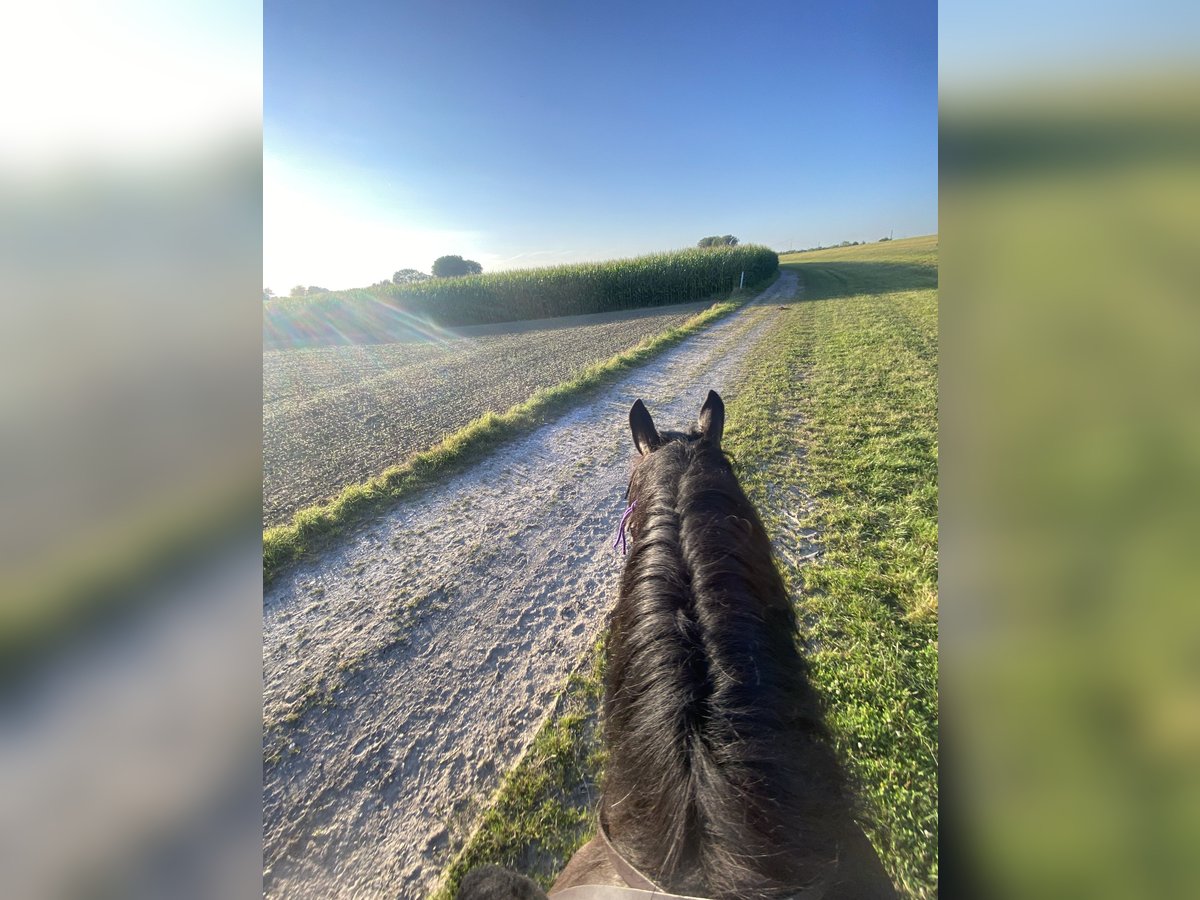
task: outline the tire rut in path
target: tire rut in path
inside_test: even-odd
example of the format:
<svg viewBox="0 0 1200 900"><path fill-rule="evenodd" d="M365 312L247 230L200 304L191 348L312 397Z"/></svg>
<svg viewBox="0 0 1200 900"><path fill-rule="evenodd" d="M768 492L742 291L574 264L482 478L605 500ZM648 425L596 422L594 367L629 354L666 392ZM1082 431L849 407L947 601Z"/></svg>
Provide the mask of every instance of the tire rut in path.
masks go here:
<svg viewBox="0 0 1200 900"><path fill-rule="evenodd" d="M271 758L264 770L264 885L268 896L420 896L427 893L482 806L532 737L578 659L595 640L614 598L622 561L609 546L624 505L632 449L626 417L634 399L642 397L665 428L693 422L707 389L729 390L747 354L774 320L776 304L795 295L796 273L786 271L755 302L624 377L583 405L490 456L443 486L400 504L328 555L280 578L264 596L264 752Z"/></svg>

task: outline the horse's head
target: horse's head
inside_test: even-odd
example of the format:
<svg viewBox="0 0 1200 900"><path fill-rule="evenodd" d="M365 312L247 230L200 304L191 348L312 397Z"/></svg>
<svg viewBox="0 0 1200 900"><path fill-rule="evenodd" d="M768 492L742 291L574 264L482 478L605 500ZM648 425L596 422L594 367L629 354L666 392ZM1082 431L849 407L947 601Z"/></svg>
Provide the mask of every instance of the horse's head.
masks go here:
<svg viewBox="0 0 1200 900"><path fill-rule="evenodd" d="M644 403L639 398L632 406L629 418L633 440L639 454L634 463L627 494L630 505L622 519L619 540L624 545L624 530L628 521L629 534L640 534L649 506L657 495L661 498L670 497L669 506L673 505L675 487L683 472L690 467L718 478L732 478L732 469L721 448L725 413L723 401L716 392L710 390L701 408L696 425L686 431L659 431Z"/></svg>
<svg viewBox="0 0 1200 900"><path fill-rule="evenodd" d="M687 432L666 431L659 433L650 414L641 399L636 400L631 409L629 419L634 443L643 459L665 445L674 441L693 442L703 441L709 443L719 450L724 424L724 403L715 391L710 390L701 408L697 425Z"/></svg>

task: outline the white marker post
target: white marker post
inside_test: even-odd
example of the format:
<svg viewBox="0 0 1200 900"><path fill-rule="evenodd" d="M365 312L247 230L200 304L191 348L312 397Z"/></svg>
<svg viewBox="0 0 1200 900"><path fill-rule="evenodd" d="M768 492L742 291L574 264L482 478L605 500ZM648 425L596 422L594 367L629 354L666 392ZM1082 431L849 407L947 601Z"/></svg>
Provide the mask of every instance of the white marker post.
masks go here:
<svg viewBox="0 0 1200 900"><path fill-rule="evenodd" d="M741 277L739 285L739 289L743 289L744 287L744 269L741 273Z"/></svg>

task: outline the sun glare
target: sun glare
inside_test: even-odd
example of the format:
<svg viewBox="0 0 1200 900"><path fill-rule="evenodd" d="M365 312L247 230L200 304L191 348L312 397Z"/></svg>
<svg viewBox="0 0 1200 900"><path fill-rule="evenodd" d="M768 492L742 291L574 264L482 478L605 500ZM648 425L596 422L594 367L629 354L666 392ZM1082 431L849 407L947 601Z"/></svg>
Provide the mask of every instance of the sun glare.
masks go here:
<svg viewBox="0 0 1200 900"><path fill-rule="evenodd" d="M9 87L0 99L6 137L0 145L0 165L34 171L52 170L59 166L118 162L126 164L167 154L192 154L221 144L226 135L257 132L261 118L261 18L246 4L184 2L166 5L130 0L105 4L60 0L49 4L11 4L0 39L0 76Z"/></svg>
<svg viewBox="0 0 1200 900"><path fill-rule="evenodd" d="M362 287L390 278L396 270L411 268L428 273L435 258L454 252L478 260L488 268L492 258L476 249L485 243L478 232L428 228L406 221L404 213L363 207L353 186L319 180L267 151L264 155L263 216L264 241L263 252L264 285L285 296L293 285L314 285L335 290Z"/></svg>

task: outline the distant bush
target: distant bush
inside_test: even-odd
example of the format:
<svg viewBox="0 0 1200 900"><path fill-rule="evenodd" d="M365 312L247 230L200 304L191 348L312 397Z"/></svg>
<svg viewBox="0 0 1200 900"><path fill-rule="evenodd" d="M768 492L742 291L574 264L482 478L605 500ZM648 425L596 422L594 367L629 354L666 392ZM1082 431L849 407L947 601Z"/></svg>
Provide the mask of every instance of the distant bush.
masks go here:
<svg viewBox="0 0 1200 900"><path fill-rule="evenodd" d="M407 268L395 272L391 280L392 283L400 285L403 284L410 284L428 280L431 276L417 270Z"/></svg>
<svg viewBox="0 0 1200 900"><path fill-rule="evenodd" d="M805 253L823 250L849 247L865 245L866 241L843 241L836 245L820 245L797 250L794 249L783 252L790 253ZM890 238L886 238L883 240L890 240Z"/></svg>
<svg viewBox="0 0 1200 900"><path fill-rule="evenodd" d="M736 246L738 243L738 238L729 234L721 236L710 236L700 239L697 246L701 248L706 248L728 246Z"/></svg>
<svg viewBox="0 0 1200 900"><path fill-rule="evenodd" d="M290 298L297 298L310 297L318 294L329 293L329 289L317 286L303 286L299 285L292 288L289 295Z"/></svg>
<svg viewBox="0 0 1200 900"><path fill-rule="evenodd" d="M779 255L764 246L746 245L687 250L615 261L437 279L406 285L385 284L369 289L334 292L313 300L281 298L264 304L264 338L268 346L291 346L291 335L303 335L305 340L323 341L342 335L345 341L380 340L403 332L414 317L441 326L459 326L609 311L693 301L728 292L737 286L744 270L746 285L761 281L777 272Z"/></svg>
<svg viewBox="0 0 1200 900"><path fill-rule="evenodd" d="M482 265L474 260L466 260L462 257L457 255L446 255L434 261L431 271L434 278L441 278L458 277L482 273Z"/></svg>

